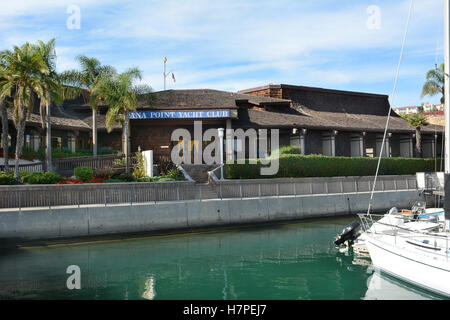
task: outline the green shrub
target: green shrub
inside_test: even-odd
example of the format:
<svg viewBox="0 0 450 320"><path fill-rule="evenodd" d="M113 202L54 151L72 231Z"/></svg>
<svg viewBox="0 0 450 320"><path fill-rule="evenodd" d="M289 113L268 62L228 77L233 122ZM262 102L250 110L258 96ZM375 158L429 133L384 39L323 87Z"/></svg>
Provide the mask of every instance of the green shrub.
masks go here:
<svg viewBox="0 0 450 320"><path fill-rule="evenodd" d="M93 172L92 168L88 167L76 167L74 170L74 174L76 178L84 182L87 182L93 179Z"/></svg>
<svg viewBox="0 0 450 320"><path fill-rule="evenodd" d="M22 180L24 183L31 184L54 184L62 180L62 176L57 173L53 172L32 172L24 176L22 176Z"/></svg>
<svg viewBox="0 0 450 320"><path fill-rule="evenodd" d="M171 181L175 181L175 179L169 177L163 176L164 177L159 177L158 181L161 182Z"/></svg>
<svg viewBox="0 0 450 320"><path fill-rule="evenodd" d="M160 178L158 177L149 177L145 176L147 177L142 177L137 179L138 182L154 182L158 180L155 178Z"/></svg>
<svg viewBox="0 0 450 320"><path fill-rule="evenodd" d="M113 167L116 168L125 167L126 165L125 158L121 159L117 159L113 160Z"/></svg>
<svg viewBox="0 0 450 320"><path fill-rule="evenodd" d="M136 158L137 162L135 167L134 167L132 175L136 179L144 177L146 173L145 170L145 161L144 156L142 152L136 152Z"/></svg>
<svg viewBox="0 0 450 320"><path fill-rule="evenodd" d="M0 185L12 185L16 183L15 179L14 178L14 174L10 173L10 174L5 173L7 172L1 171L0 172Z"/></svg>
<svg viewBox="0 0 450 320"><path fill-rule="evenodd" d="M142 177L137 179L138 182L159 182L172 181L176 181L176 179L170 177L164 176L158 176L154 177Z"/></svg>
<svg viewBox="0 0 450 320"><path fill-rule="evenodd" d="M330 157L319 155L301 155L289 154L279 156L279 170L277 174L273 176L261 176L260 172L261 164L259 160L257 164L253 165L248 163L244 164L226 164L226 177L230 179L280 178L325 177L348 176L371 176L375 175L378 159L373 158ZM431 172L435 171L435 159L395 158L383 158L381 161L379 175L393 175L414 174L417 172Z"/></svg>
<svg viewBox="0 0 450 320"><path fill-rule="evenodd" d="M171 178L175 180L184 180L184 176L180 170L176 169L172 169L167 172L166 177Z"/></svg>
<svg viewBox="0 0 450 320"><path fill-rule="evenodd" d="M119 183L123 182L122 180L118 179L111 179L113 178L105 180L105 183Z"/></svg>
<svg viewBox="0 0 450 320"><path fill-rule="evenodd" d="M295 146L281 146L278 150L278 152L280 156L288 154L301 154L300 148ZM275 152L276 154L276 151Z"/></svg>
<svg viewBox="0 0 450 320"><path fill-rule="evenodd" d="M117 179L123 182L134 182L136 180L133 176L132 174L128 173L122 173L118 175L115 175L111 178L116 179Z"/></svg>

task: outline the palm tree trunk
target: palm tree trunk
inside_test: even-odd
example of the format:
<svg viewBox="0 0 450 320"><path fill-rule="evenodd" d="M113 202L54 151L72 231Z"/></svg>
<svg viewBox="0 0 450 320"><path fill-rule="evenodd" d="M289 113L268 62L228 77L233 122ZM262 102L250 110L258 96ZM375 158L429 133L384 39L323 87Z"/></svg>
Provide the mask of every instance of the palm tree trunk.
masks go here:
<svg viewBox="0 0 450 320"><path fill-rule="evenodd" d="M422 158L423 156L422 146L421 131L421 127L416 127L416 149L417 157Z"/></svg>
<svg viewBox="0 0 450 320"><path fill-rule="evenodd" d="M0 110L2 121L2 142L3 154L5 171L8 175L9 173L9 132L7 112L6 104L3 100L1 103L0 101Z"/></svg>
<svg viewBox="0 0 450 320"><path fill-rule="evenodd" d="M51 171L53 170L52 165L52 155L51 136L51 125L50 121L51 117L50 111L50 107L49 103L47 103L46 108L46 153L47 171Z"/></svg>
<svg viewBox="0 0 450 320"><path fill-rule="evenodd" d="M19 123L17 130L16 154L15 161L15 169L14 176L17 181L20 182L19 167L19 163L22 152L24 141L24 136L26 124L26 120L27 110L25 106L22 106L22 117Z"/></svg>
<svg viewBox="0 0 450 320"><path fill-rule="evenodd" d="M123 147L125 155L126 160L126 172L129 173L130 171L129 155L130 155L129 136L129 115L128 111L125 112L124 131L124 145Z"/></svg>
<svg viewBox="0 0 450 320"><path fill-rule="evenodd" d="M97 156L97 111L93 109L92 112L92 140L93 152L93 156Z"/></svg>

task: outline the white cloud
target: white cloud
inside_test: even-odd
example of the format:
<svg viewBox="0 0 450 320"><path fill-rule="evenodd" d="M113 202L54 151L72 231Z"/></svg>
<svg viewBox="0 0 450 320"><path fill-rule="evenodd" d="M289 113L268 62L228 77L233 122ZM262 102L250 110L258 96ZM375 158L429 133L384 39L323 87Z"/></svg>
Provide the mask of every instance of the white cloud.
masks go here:
<svg viewBox="0 0 450 320"><path fill-rule="evenodd" d="M168 68L174 70L178 83L168 85L173 88L209 87L230 90L238 90L271 82L313 85L372 91L372 84L390 94L409 6L409 0L394 1L372 0L335 2L331 0L314 1L278 0L241 1L235 0L218 1L204 0L127 1L111 0L98 1L90 0L46 0L38 1L24 0L17 4L5 3L0 12L0 32L5 35L0 41L0 45L4 46L53 37L57 38L58 69L62 70L77 67L74 57L79 54L93 55L106 64L113 64L120 71L132 66L140 67L150 84L157 90L162 89L162 57L169 56ZM422 71L434 65L437 46L442 53L442 35L437 28L441 29L443 0L416 0L401 75L401 81L423 81ZM82 11L82 28L78 31L69 31L65 29L66 7L72 3L80 6ZM367 29L367 6L377 4L381 11L381 30Z"/></svg>

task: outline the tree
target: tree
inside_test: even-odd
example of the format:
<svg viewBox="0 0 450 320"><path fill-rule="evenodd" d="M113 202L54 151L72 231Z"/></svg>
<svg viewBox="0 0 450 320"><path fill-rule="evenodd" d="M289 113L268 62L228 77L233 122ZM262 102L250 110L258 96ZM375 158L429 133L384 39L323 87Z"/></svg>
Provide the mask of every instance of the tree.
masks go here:
<svg viewBox="0 0 450 320"><path fill-rule="evenodd" d="M86 102L91 101L92 94L101 76L104 75L107 77L117 73L113 67L106 65L101 65L100 61L95 58L83 56L78 56L77 59L82 71L72 70L63 72L60 76L61 81L63 85L72 87L74 90L78 90L78 94L83 96ZM93 155L97 156L97 114L98 104L89 103L92 110L92 135Z"/></svg>
<svg viewBox="0 0 450 320"><path fill-rule="evenodd" d="M15 46L13 50L7 50L0 52L0 61L1 67L4 77L1 88L0 94L0 98L9 97L13 98L13 121L17 131L16 145L15 178L19 182L19 160L21 156L24 142L24 135L27 115L32 111L34 95L41 99L45 99L47 85L43 79L48 76L50 72L48 67L35 47L29 43L25 43L22 47Z"/></svg>
<svg viewBox="0 0 450 320"><path fill-rule="evenodd" d="M103 101L108 107L108 111L106 115L106 128L109 133L117 122L121 123L123 127L123 148L126 159L126 171L130 172L129 157L130 153L129 136L129 111L135 111L138 105L138 98L144 99L147 103L151 104L153 100L150 87L145 85L135 85L135 80L141 80L142 76L140 70L133 68L121 74L109 75L103 75L99 80L95 89L92 93L90 105L96 107L99 101Z"/></svg>
<svg viewBox="0 0 450 320"><path fill-rule="evenodd" d="M408 120L409 125L415 128L416 142L416 152L418 157L422 158L423 156L422 145L421 132L421 128L422 126L426 126L429 124L426 117L422 115L414 114L412 115L400 115L407 120Z"/></svg>
<svg viewBox="0 0 450 320"><path fill-rule="evenodd" d="M428 71L426 78L427 80L424 85L422 91L421 97L430 96L434 96L438 94L442 95L441 100L440 98L441 103L444 103L444 90L445 80L444 76L445 72L445 65L443 62L438 68Z"/></svg>
<svg viewBox="0 0 450 320"><path fill-rule="evenodd" d="M2 120L2 145L5 170L6 173L9 173L9 157L8 150L9 144L8 146L9 138L8 140L9 135L8 118L7 107L5 99L0 97L0 116Z"/></svg>
<svg viewBox="0 0 450 320"><path fill-rule="evenodd" d="M40 99L40 116L42 129L45 133L46 141L46 158L47 170L51 171L52 167L51 160L52 160L51 143L51 124L50 120L51 116L50 112L50 108L52 101L58 102L62 102L63 90L59 83L60 81L58 73L56 71L55 38L46 43L40 40L38 42L34 47L46 65L49 71L47 75L42 75L42 80L44 83L45 94Z"/></svg>

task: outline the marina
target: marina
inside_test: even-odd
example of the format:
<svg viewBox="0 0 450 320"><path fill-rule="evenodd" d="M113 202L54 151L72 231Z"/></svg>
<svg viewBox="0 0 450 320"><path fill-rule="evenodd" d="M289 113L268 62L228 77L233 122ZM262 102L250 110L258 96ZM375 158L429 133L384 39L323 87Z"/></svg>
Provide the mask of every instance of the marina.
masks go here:
<svg viewBox="0 0 450 320"><path fill-rule="evenodd" d="M0 251L0 299L129 299L210 299L312 300L407 299L443 299L441 297L374 271L369 260L354 257L352 253L335 247L331 240L354 217L347 217L247 228L146 238L132 238L115 241L40 246ZM67 277L66 268L71 265L79 266L81 274L81 290L69 290L66 286Z"/></svg>

